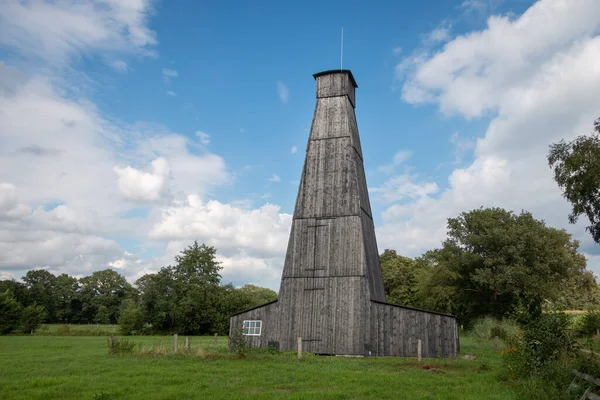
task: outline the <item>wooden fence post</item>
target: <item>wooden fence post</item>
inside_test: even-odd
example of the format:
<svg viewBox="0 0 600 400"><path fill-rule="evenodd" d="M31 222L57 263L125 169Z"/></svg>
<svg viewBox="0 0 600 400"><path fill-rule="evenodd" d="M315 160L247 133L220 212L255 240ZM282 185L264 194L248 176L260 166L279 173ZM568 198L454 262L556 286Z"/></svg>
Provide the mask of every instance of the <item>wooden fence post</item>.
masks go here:
<svg viewBox="0 0 600 400"><path fill-rule="evenodd" d="M188 353L190 350L190 338L191 337L187 336L185 338L185 349Z"/></svg>
<svg viewBox="0 0 600 400"><path fill-rule="evenodd" d="M218 335L216 332L214 335L214 345L217 346L218 344Z"/></svg>
<svg viewBox="0 0 600 400"><path fill-rule="evenodd" d="M112 349L114 345L114 338L111 334L111 336L109 336L109 347Z"/></svg>
<svg viewBox="0 0 600 400"><path fill-rule="evenodd" d="M178 345L178 334L174 334L173 337L173 347L174 351L177 351Z"/></svg>
<svg viewBox="0 0 600 400"><path fill-rule="evenodd" d="M497 349L498 349L499 345L499 338L500 337L496 336L494 338L494 348Z"/></svg>
<svg viewBox="0 0 600 400"><path fill-rule="evenodd" d="M298 337L298 359L301 359L302 357L302 338L300 337Z"/></svg>
<svg viewBox="0 0 600 400"><path fill-rule="evenodd" d="M422 359L422 342L420 338L418 341L417 355L419 363Z"/></svg>

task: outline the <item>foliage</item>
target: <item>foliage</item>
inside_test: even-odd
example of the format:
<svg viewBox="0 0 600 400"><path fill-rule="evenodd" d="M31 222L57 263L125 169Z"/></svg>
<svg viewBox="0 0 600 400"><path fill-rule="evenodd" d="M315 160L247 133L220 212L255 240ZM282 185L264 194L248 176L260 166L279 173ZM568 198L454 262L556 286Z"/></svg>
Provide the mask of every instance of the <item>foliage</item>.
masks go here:
<svg viewBox="0 0 600 400"><path fill-rule="evenodd" d="M22 307L13 296L9 290L0 293L0 334L6 334L18 328L20 320Z"/></svg>
<svg viewBox="0 0 600 400"><path fill-rule="evenodd" d="M419 291L426 305L433 306L435 310L454 313L467 323L480 316L487 315L501 317L510 313L516 304L522 303L530 315L537 315L542 311L540 306L545 299L555 300L563 289L565 281L573 280L586 272L586 259L576 251L579 245L567 232L546 226L544 222L534 219L531 214L523 211L520 215L498 208L482 208L459 214L458 218L449 218L448 223L448 237L441 249L431 251L426 254L431 266L427 281L419 283L424 289Z"/></svg>
<svg viewBox="0 0 600 400"><path fill-rule="evenodd" d="M561 141L551 145L547 159L550 167L554 169L554 179L563 191L563 196L572 204L572 210L569 216L569 222L575 224L581 215L585 214L591 223L586 229L590 232L596 243L600 243L600 118L594 122L594 132L589 136L582 135L569 142Z"/></svg>
<svg viewBox="0 0 600 400"><path fill-rule="evenodd" d="M239 288L239 294L243 297L247 307L250 308L256 307L273 301L277 299L277 293L270 289L257 286L251 284L247 284Z"/></svg>
<svg viewBox="0 0 600 400"><path fill-rule="evenodd" d="M572 333L569 328L569 317L563 313L544 313L522 327L522 336L513 338L512 346L517 349L512 354L512 363L519 374L528 376L545 373L547 366L557 363L566 363L576 358L578 348Z"/></svg>
<svg viewBox="0 0 600 400"><path fill-rule="evenodd" d="M133 353L137 344L134 342L126 338L111 337L107 339L108 341L108 350L109 354L113 355L120 354L129 354Z"/></svg>
<svg viewBox="0 0 600 400"><path fill-rule="evenodd" d="M581 335L586 336L591 336L597 334L598 330L600 330L600 310L590 310L581 316L579 323L578 330Z"/></svg>
<svg viewBox="0 0 600 400"><path fill-rule="evenodd" d="M399 255L393 250L386 249L380 256L380 263L382 271L386 300L391 303L407 305L417 305L417 283L422 274L424 274L427 267L426 261L419 259L413 259Z"/></svg>
<svg viewBox="0 0 600 400"><path fill-rule="evenodd" d="M493 339L496 335L502 340L506 342L511 338L520 335L521 331L520 327L512 320L507 318L499 319L488 317L483 317L476 320L468 333L469 336L482 341Z"/></svg>
<svg viewBox="0 0 600 400"><path fill-rule="evenodd" d="M108 307L107 307L103 305L99 305L97 309L96 314L94 318L94 322L98 324L107 324L111 322L111 315L109 310Z"/></svg>
<svg viewBox="0 0 600 400"><path fill-rule="evenodd" d="M124 335L132 335L139 334L142 330L144 326L143 312L140 306L131 300L127 300L119 317L118 321L120 332Z"/></svg>
<svg viewBox="0 0 600 400"><path fill-rule="evenodd" d="M45 318L46 312L44 306L40 305L33 304L23 308L21 313L20 320L20 325L23 332L28 333L32 333L38 329L42 324Z"/></svg>
<svg viewBox="0 0 600 400"><path fill-rule="evenodd" d="M81 286L80 292L83 303L82 312L82 319L89 321L99 322L96 318L101 306L105 307L108 311L108 321L105 320L106 312L103 310L100 316L103 318L102 323L116 323L118 317L120 312L121 304L125 299L132 295L133 289L123 276L111 269L102 270L94 272L89 276L80 279L79 282Z"/></svg>

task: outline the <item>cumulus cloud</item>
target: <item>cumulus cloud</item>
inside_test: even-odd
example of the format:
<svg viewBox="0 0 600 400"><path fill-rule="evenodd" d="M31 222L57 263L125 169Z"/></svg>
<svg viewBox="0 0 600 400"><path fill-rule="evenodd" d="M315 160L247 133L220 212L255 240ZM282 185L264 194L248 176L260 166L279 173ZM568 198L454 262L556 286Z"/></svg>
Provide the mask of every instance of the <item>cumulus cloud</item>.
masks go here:
<svg viewBox="0 0 600 400"><path fill-rule="evenodd" d="M442 113L467 118L489 118L489 124L484 136L471 145L460 144L459 136L452 138L460 152L474 146L474 161L467 167L454 170L448 178L449 187L436 196L426 195L409 204L394 204L382 213L383 223L378 232L383 244L413 255L419 252L439 245L445 234L446 219L464 211L482 206L499 206L519 212L526 209L552 226L565 227L589 249L590 237L584 230L585 222L574 226L567 223L569 208L553 179L545 158L550 143L589 132L598 112L596 105L600 103L600 94L596 89L600 84L600 35L600 3L593 0L543 0L535 3L521 16L491 16L485 29L456 37L436 53L413 55L401 62L396 70L403 82L402 95L404 100L415 105L429 103L437 105ZM590 266L599 274L598 264Z"/></svg>
<svg viewBox="0 0 600 400"><path fill-rule="evenodd" d="M283 82L279 81L277 83L277 89L279 97L282 103L286 104L288 102L289 94L289 89Z"/></svg>
<svg viewBox="0 0 600 400"><path fill-rule="evenodd" d="M67 65L73 57L78 57L84 53L135 53L147 55L155 54L151 47L157 43L155 34L146 24L151 11L148 0L133 1L121 0L87 0L79 1L69 0L60 2L43 0L29 1L5 0L0 8L0 45L13 49L25 58L41 60L52 65Z"/></svg>
<svg viewBox="0 0 600 400"><path fill-rule="evenodd" d="M173 91L167 91L167 94L170 96L175 97L176 95L177 94Z"/></svg>
<svg viewBox="0 0 600 400"><path fill-rule="evenodd" d="M296 146L292 146L291 150L291 154L295 154L297 152L297 148Z"/></svg>
<svg viewBox="0 0 600 400"><path fill-rule="evenodd" d="M160 157L152 161L150 171L144 171L129 166L122 168L117 166L113 168L118 177L117 183L120 191L125 198L136 201L150 202L160 200L166 193L168 180L170 172L169 164L165 158Z"/></svg>

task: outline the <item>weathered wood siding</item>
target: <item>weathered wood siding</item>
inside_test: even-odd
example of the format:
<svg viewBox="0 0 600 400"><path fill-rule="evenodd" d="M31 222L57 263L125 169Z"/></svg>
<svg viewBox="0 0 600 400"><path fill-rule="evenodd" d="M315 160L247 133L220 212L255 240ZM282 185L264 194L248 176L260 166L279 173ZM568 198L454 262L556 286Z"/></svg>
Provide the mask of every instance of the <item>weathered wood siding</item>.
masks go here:
<svg viewBox="0 0 600 400"><path fill-rule="evenodd" d="M420 338L424 341L424 356L454 354L447 334L456 321L449 317L377 303L386 300L363 162L363 157L354 108L356 82L349 71L328 71L315 75L317 100L303 167L277 302L233 316L231 320L231 329L241 329L244 320L262 320L262 336L249 336L248 341L255 346L266 346L270 343L277 344L281 350L294 350L297 346L297 338L302 336L304 351L322 354L351 355L407 355L416 352L416 340Z"/></svg>
<svg viewBox="0 0 600 400"><path fill-rule="evenodd" d="M458 339L458 329L456 317L448 315L414 309L407 307L372 301L370 307L371 315L370 356L389 356L416 357L418 340L422 340L422 357L445 357L456 356L459 350Z"/></svg>

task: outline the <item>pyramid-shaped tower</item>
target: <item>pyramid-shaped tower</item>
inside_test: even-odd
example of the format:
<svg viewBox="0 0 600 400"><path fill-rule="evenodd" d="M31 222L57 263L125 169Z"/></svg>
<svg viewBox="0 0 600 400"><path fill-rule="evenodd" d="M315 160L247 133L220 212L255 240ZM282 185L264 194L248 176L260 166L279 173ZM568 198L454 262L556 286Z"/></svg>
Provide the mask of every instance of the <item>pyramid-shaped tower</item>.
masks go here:
<svg viewBox="0 0 600 400"><path fill-rule="evenodd" d="M240 331L253 346L275 346L282 350L296 349L298 337L302 338L304 350L318 354L375 356L380 355L416 356L418 339L422 341L424 357L455 355L458 351L458 337L456 317L386 303L382 276L355 112L357 83L349 70L332 70L315 74L317 101L295 207L278 299L274 302L232 316L230 330L232 335Z"/></svg>

